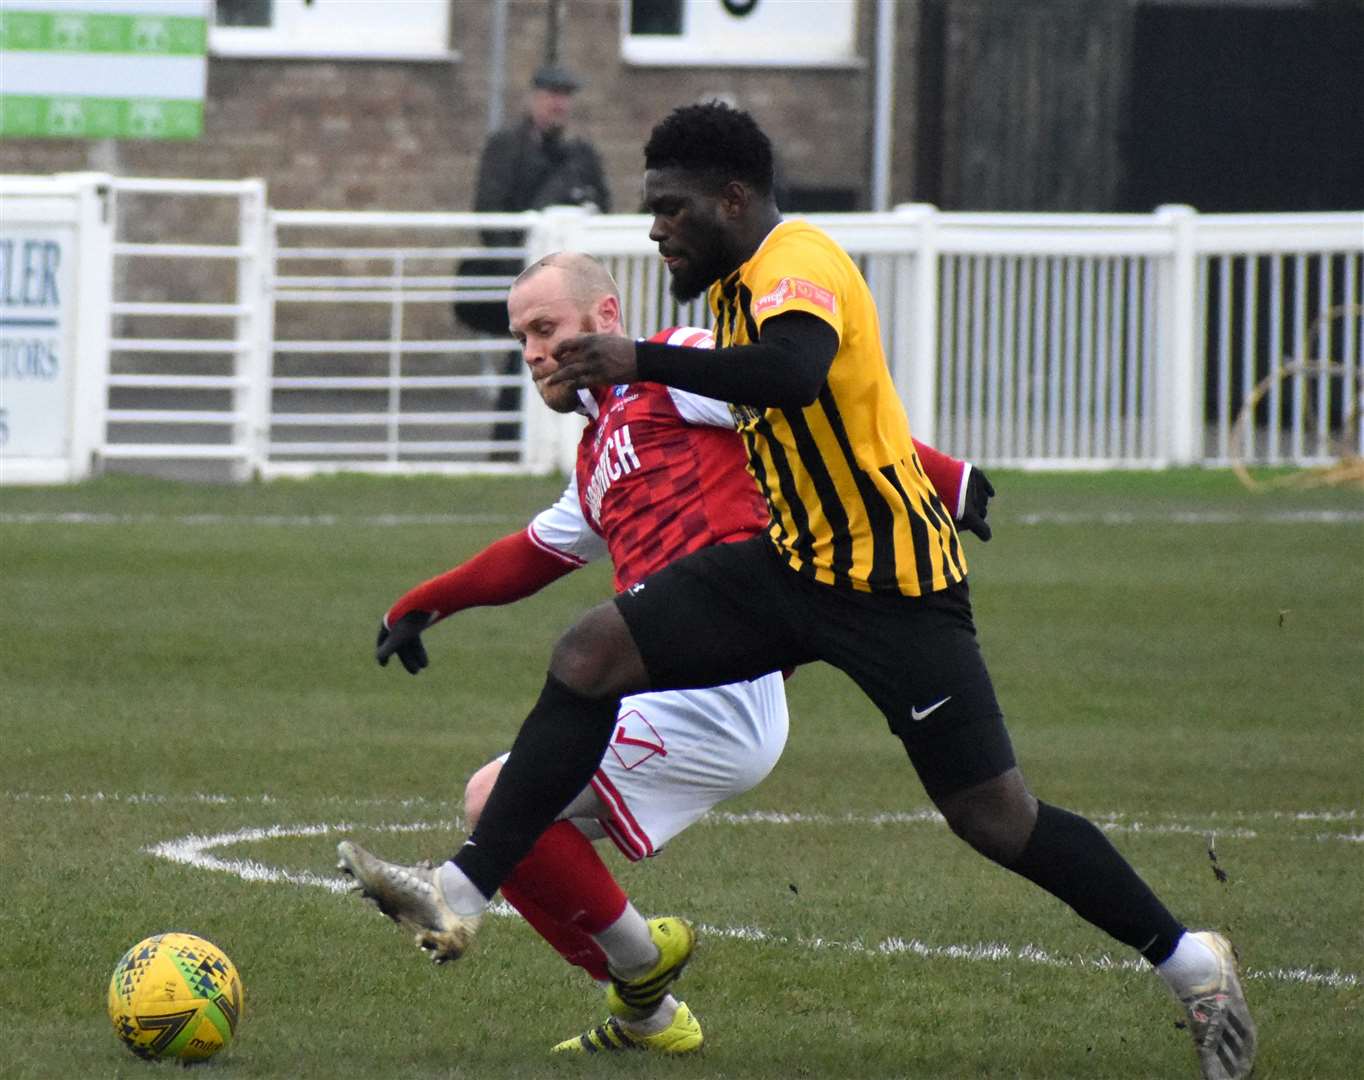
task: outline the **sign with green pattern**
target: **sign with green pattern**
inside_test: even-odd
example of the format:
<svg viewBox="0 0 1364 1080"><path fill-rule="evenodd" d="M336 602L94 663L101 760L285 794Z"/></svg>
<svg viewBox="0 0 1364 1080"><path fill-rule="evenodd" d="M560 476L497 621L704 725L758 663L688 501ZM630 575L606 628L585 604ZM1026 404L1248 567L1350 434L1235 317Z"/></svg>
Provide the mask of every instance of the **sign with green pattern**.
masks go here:
<svg viewBox="0 0 1364 1080"><path fill-rule="evenodd" d="M0 138L194 139L202 135L211 0L7 0L0 9Z"/></svg>

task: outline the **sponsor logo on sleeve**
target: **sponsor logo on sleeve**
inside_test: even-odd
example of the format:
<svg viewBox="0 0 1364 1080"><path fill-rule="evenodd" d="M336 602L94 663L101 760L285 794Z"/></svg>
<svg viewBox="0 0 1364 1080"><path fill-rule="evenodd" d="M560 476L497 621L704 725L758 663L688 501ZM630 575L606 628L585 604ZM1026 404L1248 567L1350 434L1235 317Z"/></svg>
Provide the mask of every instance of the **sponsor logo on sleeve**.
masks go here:
<svg viewBox="0 0 1364 1080"><path fill-rule="evenodd" d="M787 277L780 280L770 292L759 298L753 303L752 312L755 317L770 310L781 307L789 301L797 299L804 300L833 314L836 314L836 297L832 291L805 280L791 277Z"/></svg>

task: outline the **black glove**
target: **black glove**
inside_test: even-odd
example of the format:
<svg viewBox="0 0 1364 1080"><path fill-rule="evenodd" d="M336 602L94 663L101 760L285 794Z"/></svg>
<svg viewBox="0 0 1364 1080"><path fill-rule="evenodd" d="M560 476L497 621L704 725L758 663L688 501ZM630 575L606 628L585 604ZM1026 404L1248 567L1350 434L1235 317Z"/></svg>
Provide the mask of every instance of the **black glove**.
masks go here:
<svg viewBox="0 0 1364 1080"><path fill-rule="evenodd" d="M406 670L413 675L428 666L428 657L420 635L431 624L432 612L413 610L401 617L391 628L381 623L376 644L376 659L380 666L386 666L390 657L396 653Z"/></svg>
<svg viewBox="0 0 1364 1080"><path fill-rule="evenodd" d="M958 521L960 527L977 535L983 542L991 540L992 530L986 521L989 499L995 495L995 490L984 472L973 464L968 478L962 515Z"/></svg>

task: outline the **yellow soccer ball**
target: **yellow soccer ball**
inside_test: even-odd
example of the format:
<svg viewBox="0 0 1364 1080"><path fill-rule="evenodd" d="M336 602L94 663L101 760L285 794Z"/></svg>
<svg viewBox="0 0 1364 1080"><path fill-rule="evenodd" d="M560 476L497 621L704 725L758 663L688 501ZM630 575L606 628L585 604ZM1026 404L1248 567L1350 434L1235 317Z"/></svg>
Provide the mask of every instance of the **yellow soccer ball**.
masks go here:
<svg viewBox="0 0 1364 1080"><path fill-rule="evenodd" d="M152 936L131 947L116 964L108 989L108 1013L118 1036L136 1055L148 1059L202 1060L216 1054L230 1042L244 1012L242 983L233 962L217 947L204 939L188 933L173 932Z"/></svg>

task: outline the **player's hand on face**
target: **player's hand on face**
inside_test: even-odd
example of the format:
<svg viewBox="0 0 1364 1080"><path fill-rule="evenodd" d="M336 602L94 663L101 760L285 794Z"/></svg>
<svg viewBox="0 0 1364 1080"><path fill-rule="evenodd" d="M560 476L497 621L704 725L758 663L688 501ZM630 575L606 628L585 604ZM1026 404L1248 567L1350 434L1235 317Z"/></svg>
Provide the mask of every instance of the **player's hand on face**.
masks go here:
<svg viewBox="0 0 1364 1080"><path fill-rule="evenodd" d="M546 379L550 385L567 384L576 389L593 386L621 384L634 381L638 374L634 343L630 338L605 334L589 334L566 339L555 347L553 353L558 369Z"/></svg>
<svg viewBox="0 0 1364 1080"><path fill-rule="evenodd" d="M379 666L386 666L390 657L396 653L406 670L413 676L428 665L428 657L420 635L430 625L432 613L424 611L410 611L394 622L391 628L381 619L375 654Z"/></svg>
<svg viewBox="0 0 1364 1080"><path fill-rule="evenodd" d="M991 540L992 530L986 521L989 499L995 495L995 490L986 475L980 468L973 465L968 478L963 512L958 523L962 529L975 533L983 542Z"/></svg>

